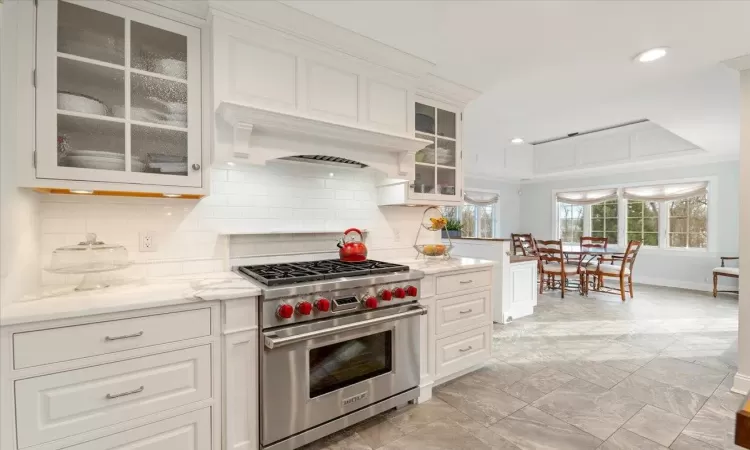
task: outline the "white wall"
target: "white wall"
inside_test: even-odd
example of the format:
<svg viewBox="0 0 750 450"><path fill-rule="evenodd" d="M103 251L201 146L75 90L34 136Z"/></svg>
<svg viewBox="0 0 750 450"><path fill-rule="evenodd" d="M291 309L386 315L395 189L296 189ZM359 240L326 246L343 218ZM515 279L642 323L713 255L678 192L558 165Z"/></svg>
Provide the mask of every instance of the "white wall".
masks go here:
<svg viewBox="0 0 750 450"><path fill-rule="evenodd" d="M16 188L16 149L19 134L25 130L16 126L15 119L24 108L23 104L16 109L15 92L15 77L17 50L16 42L10 40L15 23L6 23L4 18L11 17L9 9L19 7L16 2L0 3L0 65L2 69L0 82L2 95L0 99L0 292L0 306L11 301L37 284L39 276L37 254L38 256L37 194Z"/></svg>
<svg viewBox="0 0 750 450"><path fill-rule="evenodd" d="M750 70L741 71L741 142L739 171L741 175L739 188L742 193L740 197L741 204L740 229L746 230L750 229ZM746 394L750 389L750 278L745 274L740 280L739 318L738 355L738 372L734 381L734 390ZM746 233L740 241L740 255L741 261L748 261L750 257L750 242Z"/></svg>
<svg viewBox="0 0 750 450"><path fill-rule="evenodd" d="M375 173L365 170L335 168L311 164L278 162L264 167L255 166L244 170L212 170L212 194L201 201L158 199L48 195L40 196L41 246L39 257L43 265L48 264L51 253L56 247L81 242L86 232L95 232L104 242L125 244L134 264L126 270L105 274L109 278L160 276L227 270L228 240L221 232L241 231L256 233L271 233L286 230L330 230L342 232L352 226L369 230L367 243L373 257L398 258L414 256L413 243L424 208L392 207L378 208L376 204ZM252 254L319 251L321 243L303 239L298 236L277 235L255 240L258 248ZM149 231L156 236L157 252L138 253L138 232ZM63 276L42 272L43 285L77 283L81 276ZM336 236L326 236L331 252L336 252Z"/></svg>
<svg viewBox="0 0 750 450"><path fill-rule="evenodd" d="M520 228L525 232L533 233L537 238L551 238L556 234L553 211L554 192L563 189L575 190L596 186L610 186L622 183L646 182L701 177L716 177L718 205L711 210L718 215L716 238L716 245L707 252L652 249L643 249L638 258L634 272L636 282L640 282L703 290L711 290L712 269L720 264L718 256L734 256L738 254L739 216L739 173L737 161L695 166L675 167L634 173L578 177L580 178L521 185L522 195ZM726 280L727 285L733 285L732 280Z"/></svg>
<svg viewBox="0 0 750 450"><path fill-rule="evenodd" d="M499 194L499 199L496 208L496 235L499 237L509 237L511 233L515 233L520 228L520 197L518 193L520 187L519 183L508 182L474 177L468 177L464 179L465 191L470 191L474 190L484 192L493 192Z"/></svg>

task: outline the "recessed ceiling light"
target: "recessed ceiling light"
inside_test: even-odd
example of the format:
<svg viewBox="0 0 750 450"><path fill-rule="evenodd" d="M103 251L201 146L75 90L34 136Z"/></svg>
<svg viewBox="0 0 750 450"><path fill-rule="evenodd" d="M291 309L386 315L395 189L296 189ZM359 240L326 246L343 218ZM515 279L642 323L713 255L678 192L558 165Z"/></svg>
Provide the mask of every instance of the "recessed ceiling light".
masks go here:
<svg viewBox="0 0 750 450"><path fill-rule="evenodd" d="M644 63L651 62L659 59L663 57L667 54L668 48L666 47L659 47L657 48L649 49L637 55L635 58L636 61Z"/></svg>
<svg viewBox="0 0 750 450"><path fill-rule="evenodd" d="M227 165L230 166L235 166L235 163L233 162L227 162Z"/></svg>
<svg viewBox="0 0 750 450"><path fill-rule="evenodd" d="M524 139L519 137L518 137L511 139L511 143L516 144L520 144L524 143Z"/></svg>

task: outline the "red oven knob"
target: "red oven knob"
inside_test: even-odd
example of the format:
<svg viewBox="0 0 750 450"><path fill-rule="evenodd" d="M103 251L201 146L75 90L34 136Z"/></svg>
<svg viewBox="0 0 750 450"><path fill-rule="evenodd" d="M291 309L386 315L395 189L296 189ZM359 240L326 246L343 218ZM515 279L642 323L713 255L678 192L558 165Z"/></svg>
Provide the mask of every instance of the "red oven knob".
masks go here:
<svg viewBox="0 0 750 450"><path fill-rule="evenodd" d="M292 317L294 312L294 308L291 305L287 304L281 304L277 309L276 313L278 317L284 319L288 319Z"/></svg>
<svg viewBox="0 0 750 450"><path fill-rule="evenodd" d="M406 293L404 289L399 287L400 288L395 288L393 291L393 295L397 298L401 299L405 297Z"/></svg>
<svg viewBox="0 0 750 450"><path fill-rule="evenodd" d="M380 291L379 292L379 296L382 300L386 301L390 301L392 298L392 293L390 290L384 289Z"/></svg>
<svg viewBox="0 0 750 450"><path fill-rule="evenodd" d="M315 306L317 310L322 312L326 312L330 310L330 302L328 299L324 298L320 298L315 302Z"/></svg>
<svg viewBox="0 0 750 450"><path fill-rule="evenodd" d="M370 296L365 299L365 306L370 309L374 309L378 307L378 301L376 297Z"/></svg>
<svg viewBox="0 0 750 450"><path fill-rule="evenodd" d="M415 286L407 286L406 289L406 293L408 296L415 297L417 296L418 290Z"/></svg>
<svg viewBox="0 0 750 450"><path fill-rule="evenodd" d="M310 302L306 301L302 301L302 302L297 303L296 308L299 313L303 315L308 315L312 312L313 306Z"/></svg>

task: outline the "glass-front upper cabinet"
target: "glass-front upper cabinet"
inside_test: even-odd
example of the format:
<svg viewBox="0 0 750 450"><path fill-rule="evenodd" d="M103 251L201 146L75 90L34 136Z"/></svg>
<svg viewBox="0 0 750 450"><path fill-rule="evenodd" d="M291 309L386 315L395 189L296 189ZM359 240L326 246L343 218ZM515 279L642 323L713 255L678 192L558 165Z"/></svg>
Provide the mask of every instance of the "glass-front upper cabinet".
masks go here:
<svg viewBox="0 0 750 450"><path fill-rule="evenodd" d="M107 1L47 1L39 1L37 27L37 116L36 169L38 178L195 187L201 187L201 88L200 29Z"/></svg>
<svg viewBox="0 0 750 450"><path fill-rule="evenodd" d="M449 200L460 199L461 189L460 112L445 105L439 105L420 99L415 103L415 137L431 141L429 145L415 154L415 180L410 186L410 197L416 199Z"/></svg>

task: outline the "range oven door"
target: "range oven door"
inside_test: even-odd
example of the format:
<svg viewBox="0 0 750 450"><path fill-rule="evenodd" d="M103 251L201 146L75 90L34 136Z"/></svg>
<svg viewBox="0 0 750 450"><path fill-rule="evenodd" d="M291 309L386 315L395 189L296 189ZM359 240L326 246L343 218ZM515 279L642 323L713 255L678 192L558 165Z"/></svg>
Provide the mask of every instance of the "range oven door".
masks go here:
<svg viewBox="0 0 750 450"><path fill-rule="evenodd" d="M324 321L267 331L263 335L264 345L261 364L261 442L264 447L321 424L418 386L420 373L419 340L419 316L426 312L419 305L407 305L351 315Z"/></svg>

